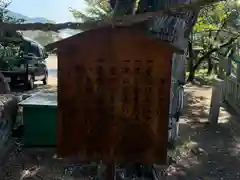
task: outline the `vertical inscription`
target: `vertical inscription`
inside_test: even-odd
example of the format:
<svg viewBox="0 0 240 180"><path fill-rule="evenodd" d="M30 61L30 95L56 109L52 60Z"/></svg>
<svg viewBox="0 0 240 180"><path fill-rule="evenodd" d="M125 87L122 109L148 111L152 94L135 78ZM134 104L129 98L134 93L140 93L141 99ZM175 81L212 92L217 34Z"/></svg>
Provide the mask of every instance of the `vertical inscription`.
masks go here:
<svg viewBox="0 0 240 180"><path fill-rule="evenodd" d="M108 78L109 91L107 97L106 97L108 100L109 106L110 122L110 126L116 127L116 122L117 124L116 120L117 120L115 116L115 110L116 112L115 108L116 108L115 106L117 102L116 101L115 92L116 94L115 90L117 73L118 71L117 67L113 66L110 66L108 69L109 74L107 75L109 76L105 78Z"/></svg>
<svg viewBox="0 0 240 180"><path fill-rule="evenodd" d="M136 122L140 122L142 120L142 116L141 97L142 85L141 87L142 82L138 82L138 78L139 80L141 77L141 72L142 60L138 59L135 59L134 62L133 76L134 76L133 93L133 110L134 116L133 114L134 119Z"/></svg>
<svg viewBox="0 0 240 180"><path fill-rule="evenodd" d="M130 81L131 71L131 60L127 59L125 61L124 59L122 64L123 64L121 68L121 78L122 80L121 85L122 83L121 92L121 106L122 112L124 116L125 117L129 117L130 113L131 103L131 85Z"/></svg>

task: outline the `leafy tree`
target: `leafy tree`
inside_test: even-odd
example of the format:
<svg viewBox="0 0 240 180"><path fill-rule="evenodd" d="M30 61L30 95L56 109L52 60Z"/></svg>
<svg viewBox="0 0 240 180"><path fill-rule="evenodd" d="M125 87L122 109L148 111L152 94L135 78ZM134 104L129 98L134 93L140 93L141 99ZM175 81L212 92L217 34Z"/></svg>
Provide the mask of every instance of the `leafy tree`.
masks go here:
<svg viewBox="0 0 240 180"><path fill-rule="evenodd" d="M199 16L197 23L195 25L190 38L189 45L189 51L188 68L190 73L188 79L190 81L194 80L195 72L199 67L202 63L207 62L208 66L208 74L210 74L213 68L213 64L211 56L213 53L217 53L223 49L228 47L232 45L239 37L239 32L237 22L239 16L238 11L238 6L237 1L232 1L228 2L220 2L211 6L206 7L201 10ZM193 46L200 47L201 50L199 54L193 54Z"/></svg>
<svg viewBox="0 0 240 180"><path fill-rule="evenodd" d="M0 29L0 41L1 49L2 49L6 50L4 52L6 53L2 53L1 60L2 62L4 55L9 54L10 50L11 49L15 50L15 43L17 42L21 42L22 36L23 35L19 32L13 31L1 31ZM12 2L5 0L0 0L0 22L17 23L25 22L24 21L24 19L18 19L14 17L11 17L7 15L8 10L6 9L10 4ZM14 54L13 52L12 54Z"/></svg>
<svg viewBox="0 0 240 180"><path fill-rule="evenodd" d="M1 50L0 57L0 68L5 68L3 67L8 66L15 63L14 62L13 59L16 60L12 57L16 57L17 48L15 44L16 42L21 43L22 35L21 33L14 31L2 31L0 28L0 52ZM7 15L8 10L6 8L10 5L11 1L4 0L0 0L0 22L17 23L25 22L24 21L24 19L18 19L14 17L11 17ZM4 77L2 73L0 73L0 81L1 79L0 88L0 92L2 93L6 93L10 91L10 90L9 86L7 82L5 82Z"/></svg>
<svg viewBox="0 0 240 180"><path fill-rule="evenodd" d="M100 20L107 17L111 16L111 9L109 5L109 1L105 0L85 0L87 7L86 12L82 12L78 10L71 8L70 7L70 12L72 12L72 15L78 20L80 20L84 22L88 21L99 20Z"/></svg>
<svg viewBox="0 0 240 180"><path fill-rule="evenodd" d="M0 0L0 22L5 22L16 23L20 23L25 21L24 19L12 17L7 15L8 10L6 9L11 3L11 1L4 0Z"/></svg>

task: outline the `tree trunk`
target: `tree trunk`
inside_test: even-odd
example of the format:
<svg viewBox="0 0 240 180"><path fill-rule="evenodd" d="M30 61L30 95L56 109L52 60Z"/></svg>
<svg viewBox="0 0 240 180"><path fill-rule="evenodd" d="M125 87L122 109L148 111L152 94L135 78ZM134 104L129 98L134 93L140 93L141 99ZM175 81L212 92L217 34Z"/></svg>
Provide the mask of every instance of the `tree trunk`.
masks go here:
<svg viewBox="0 0 240 180"><path fill-rule="evenodd" d="M194 65L191 69L191 71L189 71L189 75L187 81L189 82L193 82L193 81L195 77L195 73L196 69Z"/></svg>
<svg viewBox="0 0 240 180"><path fill-rule="evenodd" d="M188 72L191 72L193 67L193 56L192 43L190 39L188 42L189 59L188 60Z"/></svg>
<svg viewBox="0 0 240 180"><path fill-rule="evenodd" d="M187 81L190 82L192 82L193 81L195 77L195 73L201 63L208 57L208 53L206 53L206 54L202 56L202 57L198 59L197 63L194 65L189 73L189 76Z"/></svg>
<svg viewBox="0 0 240 180"><path fill-rule="evenodd" d="M210 75L212 72L213 68L213 64L210 56L208 59L208 68L207 75Z"/></svg>

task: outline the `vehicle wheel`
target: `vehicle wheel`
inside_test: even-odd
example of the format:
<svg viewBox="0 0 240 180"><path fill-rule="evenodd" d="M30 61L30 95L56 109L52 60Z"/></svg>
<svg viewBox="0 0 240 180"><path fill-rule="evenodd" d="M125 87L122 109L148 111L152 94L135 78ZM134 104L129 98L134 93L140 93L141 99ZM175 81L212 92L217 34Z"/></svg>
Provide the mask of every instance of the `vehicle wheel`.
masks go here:
<svg viewBox="0 0 240 180"><path fill-rule="evenodd" d="M43 80L42 79L43 85L47 85L48 75L46 74Z"/></svg>
<svg viewBox="0 0 240 180"><path fill-rule="evenodd" d="M26 85L27 90L32 90L34 87L34 81L33 77L30 77Z"/></svg>

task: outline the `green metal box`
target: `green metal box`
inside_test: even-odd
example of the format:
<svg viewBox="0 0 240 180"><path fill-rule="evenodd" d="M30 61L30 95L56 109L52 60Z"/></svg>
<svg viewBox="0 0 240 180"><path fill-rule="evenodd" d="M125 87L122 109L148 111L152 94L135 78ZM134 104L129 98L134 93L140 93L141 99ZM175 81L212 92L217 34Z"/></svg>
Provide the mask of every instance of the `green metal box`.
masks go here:
<svg viewBox="0 0 240 180"><path fill-rule="evenodd" d="M52 93L46 92L41 92L19 103L19 104L23 109L24 136L24 144L27 146L56 146L57 144L57 93L51 92Z"/></svg>

